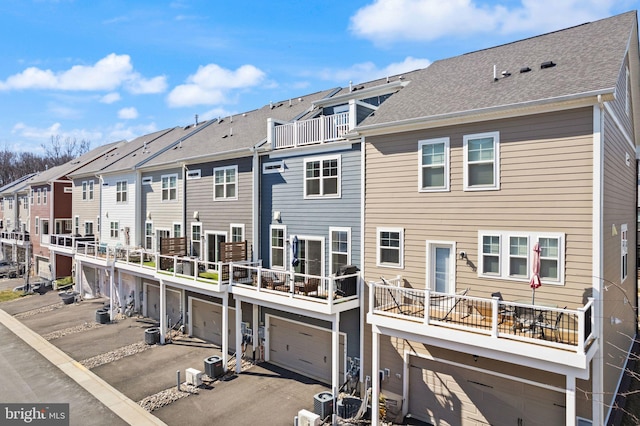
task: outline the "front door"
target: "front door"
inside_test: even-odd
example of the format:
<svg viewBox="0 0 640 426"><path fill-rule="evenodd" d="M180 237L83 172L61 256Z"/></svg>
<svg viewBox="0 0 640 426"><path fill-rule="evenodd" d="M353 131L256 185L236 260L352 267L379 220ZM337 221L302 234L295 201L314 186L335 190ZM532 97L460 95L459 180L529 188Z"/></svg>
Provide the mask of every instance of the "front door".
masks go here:
<svg viewBox="0 0 640 426"><path fill-rule="evenodd" d="M443 293L455 293L455 287L454 271L455 251L453 244L438 242L427 243L428 256L429 262L428 268L429 274L429 289Z"/></svg>

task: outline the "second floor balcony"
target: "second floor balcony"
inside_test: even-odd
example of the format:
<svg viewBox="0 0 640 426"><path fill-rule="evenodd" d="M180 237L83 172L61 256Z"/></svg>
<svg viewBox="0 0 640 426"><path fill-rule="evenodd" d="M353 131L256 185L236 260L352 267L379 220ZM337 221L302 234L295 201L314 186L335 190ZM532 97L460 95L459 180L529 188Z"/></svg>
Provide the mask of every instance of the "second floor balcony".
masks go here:
<svg viewBox="0 0 640 426"><path fill-rule="evenodd" d="M271 140L273 149L291 148L296 147L315 144L320 144L344 139L344 135L355 125L351 123L352 115L349 111L326 116L321 116L310 119L281 124L271 120L268 123L268 133Z"/></svg>
<svg viewBox="0 0 640 426"><path fill-rule="evenodd" d="M4 231L0 233L0 238L8 243L17 244L21 244L30 242L30 237L29 232L23 231Z"/></svg>
<svg viewBox="0 0 640 426"><path fill-rule="evenodd" d="M49 236L49 246L52 250L69 254L73 254L77 246L77 242L90 243L95 243L96 239L95 235L87 235L83 236L72 234L54 234Z"/></svg>
<svg viewBox="0 0 640 426"><path fill-rule="evenodd" d="M387 333L412 334L417 341L423 338L441 340L443 348L457 345L458 350L471 351L490 348L495 354L512 355L546 360L566 367L586 368L591 347L595 340L594 330L593 299L589 300L585 305L575 309L506 301L497 298L481 298L468 296L465 291L455 294L444 293L397 286L401 281L397 280L370 283L368 322L381 328Z"/></svg>

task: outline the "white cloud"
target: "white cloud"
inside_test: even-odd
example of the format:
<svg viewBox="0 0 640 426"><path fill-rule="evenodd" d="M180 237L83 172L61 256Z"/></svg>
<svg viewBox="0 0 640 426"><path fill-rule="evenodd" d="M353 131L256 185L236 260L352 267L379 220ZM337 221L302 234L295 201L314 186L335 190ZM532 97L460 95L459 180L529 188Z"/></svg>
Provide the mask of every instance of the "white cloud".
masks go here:
<svg viewBox="0 0 640 426"><path fill-rule="evenodd" d="M189 76L185 84L175 87L169 94L167 100L170 107L179 107L199 105L209 105L228 102L229 91L247 88L260 84L265 78L265 73L259 69L252 65L244 65L235 70L225 69L215 64L208 65L199 67L195 74Z"/></svg>
<svg viewBox="0 0 640 426"><path fill-rule="evenodd" d="M111 92L101 97L100 101L101 103L110 104L114 103L122 99L118 92Z"/></svg>
<svg viewBox="0 0 640 426"><path fill-rule="evenodd" d="M155 132L158 129L155 123L132 126L126 126L122 123L119 123L104 132L106 133L103 143L120 141L121 140L132 140L139 136Z"/></svg>
<svg viewBox="0 0 640 426"><path fill-rule="evenodd" d="M335 81L346 86L350 80L355 84L404 73L429 66L432 63L426 59L407 57L402 62L392 63L383 68L377 68L373 62L367 62L355 64L348 68L336 70L326 69L321 72L320 77L325 80Z"/></svg>
<svg viewBox="0 0 640 426"><path fill-rule="evenodd" d="M133 107L128 107L130 108L124 108L119 110L118 113L118 117L121 119L135 119L138 117L138 113L137 109Z"/></svg>
<svg viewBox="0 0 640 426"><path fill-rule="evenodd" d="M47 144L50 140L52 136L60 135L64 139L68 138L73 139L90 141L93 146L98 146L102 140L103 136L102 132L93 130L81 129L63 130L61 123L57 122L46 128L40 128L29 126L22 122L18 122L12 128L11 133L30 142L40 144Z"/></svg>
<svg viewBox="0 0 640 426"><path fill-rule="evenodd" d="M101 59L93 65L76 65L67 70L55 72L49 69L45 70L35 67L29 67L20 73L12 75L4 81L0 81L0 90L19 90L38 89L72 91L111 91L122 86L134 93L157 93L166 90L166 77L161 76L146 80L134 71L129 55L117 55L112 53Z"/></svg>
<svg viewBox="0 0 640 426"><path fill-rule="evenodd" d="M474 34L485 34L496 33L507 34L531 32L540 33L559 29L609 16L615 4L615 0L524 0L516 7L510 7L483 2L475 2L471 0L451 0L444 2L437 0L376 0L372 3L360 9L351 17L350 30L358 36L383 44L401 40L430 41L446 37L467 37Z"/></svg>

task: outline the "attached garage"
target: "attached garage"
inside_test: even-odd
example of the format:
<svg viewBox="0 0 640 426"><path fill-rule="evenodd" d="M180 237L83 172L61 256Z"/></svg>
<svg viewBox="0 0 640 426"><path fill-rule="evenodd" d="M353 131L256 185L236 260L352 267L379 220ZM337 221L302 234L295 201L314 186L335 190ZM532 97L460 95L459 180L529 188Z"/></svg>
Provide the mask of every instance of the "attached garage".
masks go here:
<svg viewBox="0 0 640 426"><path fill-rule="evenodd" d="M146 311L145 316L158 320L160 320L160 285L147 282L144 282L144 290ZM179 322L182 309L182 302L181 291L173 289L166 288L166 314L169 319L169 324L174 325L178 320Z"/></svg>
<svg viewBox="0 0 640 426"><path fill-rule="evenodd" d="M564 393L514 380L418 357L411 357L409 370L408 413L414 418L433 424L444 425L478 426L483 425L506 424L534 426L538 425L543 426L565 424L565 397Z"/></svg>
<svg viewBox="0 0 640 426"><path fill-rule="evenodd" d="M269 361L284 368L325 383L331 384L332 361L332 334L330 330L268 315L267 319L269 346ZM346 336L340 332L339 341L339 377L342 382L345 372L345 344Z"/></svg>
<svg viewBox="0 0 640 426"><path fill-rule="evenodd" d="M191 317L191 335L198 338L208 341L220 346L222 345L222 316L223 306L212 302L196 298L189 297L189 302ZM229 347L231 351L235 351L235 309L229 308L228 324L229 340Z"/></svg>

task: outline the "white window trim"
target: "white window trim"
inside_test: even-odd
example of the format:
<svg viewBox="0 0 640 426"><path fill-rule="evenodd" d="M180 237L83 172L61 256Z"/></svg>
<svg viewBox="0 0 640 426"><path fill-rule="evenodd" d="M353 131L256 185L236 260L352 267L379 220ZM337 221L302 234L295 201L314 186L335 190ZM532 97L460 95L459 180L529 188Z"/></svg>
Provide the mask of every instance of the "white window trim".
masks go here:
<svg viewBox="0 0 640 426"><path fill-rule="evenodd" d="M438 138L418 141L418 192L446 192L450 191L450 140L447 136L443 138ZM425 167L422 163L422 147L426 145L435 145L437 144L444 144L444 178L445 182L443 187L424 187L422 180L423 176L423 170Z"/></svg>
<svg viewBox="0 0 640 426"><path fill-rule="evenodd" d="M399 269L404 269L404 228L394 227L376 227L376 265L380 267ZM380 236L381 232L398 232L400 240L399 245L399 264L395 264L381 263L380 254Z"/></svg>
<svg viewBox="0 0 640 426"><path fill-rule="evenodd" d="M329 227L329 272L334 271L333 258L333 232L347 232L347 264L348 265L352 264L352 252L351 231L351 227ZM341 252L337 252L341 254Z"/></svg>
<svg viewBox="0 0 640 426"><path fill-rule="evenodd" d="M204 237L204 231L202 222L191 222L190 224L189 231L188 240L191 244L192 245L194 241L198 242L200 247L200 252L198 256L199 259L203 259ZM199 240L193 240L193 230L194 226L199 226L200 228L200 236ZM192 247L189 247L190 254L192 251Z"/></svg>
<svg viewBox="0 0 640 426"><path fill-rule="evenodd" d="M82 197L82 201L88 201L88 183L87 181L83 181L81 185L82 191L81 189Z"/></svg>
<svg viewBox="0 0 640 426"><path fill-rule="evenodd" d="M144 223L143 235L144 241L144 248L148 250L153 250L151 251L155 252L159 250L155 250L155 231L153 227L153 221L151 220L146 220ZM151 237L151 242L150 247L147 247L147 238L148 238ZM149 235L147 232L147 225L151 225L151 232Z"/></svg>
<svg viewBox="0 0 640 426"><path fill-rule="evenodd" d="M201 169L196 169L194 170L187 170L186 175L186 179L189 180L193 180L200 179L201 177Z"/></svg>
<svg viewBox="0 0 640 426"><path fill-rule="evenodd" d="M161 175L161 202L176 202L178 199L178 174L170 174L166 175ZM171 187L170 186L171 177L175 177L175 197L173 200L170 196ZM165 188L163 187L164 179L168 179L167 180L168 185L167 190L169 198L165 199L164 194Z"/></svg>
<svg viewBox="0 0 640 426"><path fill-rule="evenodd" d="M240 241L244 241L245 239L245 224L241 223L231 223L230 226L229 231L229 235L232 240L233 238L233 228L241 228L242 232L242 240Z"/></svg>
<svg viewBox="0 0 640 426"><path fill-rule="evenodd" d="M36 203L37 205L41 205L42 193L42 192L41 188L38 188L36 194ZM10 199L10 203L12 200L13 199ZM12 208L11 204L10 207L11 208Z"/></svg>
<svg viewBox="0 0 640 426"><path fill-rule="evenodd" d="M233 201L238 200L239 190L239 185L238 166L236 165L231 166L217 167L213 169L213 201ZM226 176L226 170L231 170L232 168L235 172L235 197L227 197L226 194L227 193L226 188L227 184L225 180L224 186L225 188L225 197L216 197L216 184L215 179L216 171L225 170L225 178Z"/></svg>
<svg viewBox="0 0 640 426"><path fill-rule="evenodd" d="M270 225L269 232L269 262L270 268L278 270L285 270L287 263L287 241L286 243L287 235L287 229L286 225ZM283 247L283 265L278 265L274 266L273 261L272 252L273 254L272 237L272 233L273 229L280 229L282 230L284 246Z"/></svg>
<svg viewBox="0 0 640 426"><path fill-rule="evenodd" d="M177 224L180 228L180 233L182 238L183 234L183 230L182 223L180 222L172 222L171 235L174 237L172 238L177 238L175 234L175 228Z"/></svg>
<svg viewBox="0 0 640 426"><path fill-rule="evenodd" d="M466 135L463 136L463 179L464 191L479 191L500 190L500 137L499 132L495 132L490 132ZM489 138L490 136L494 141L494 184L485 186L469 186L469 173L468 169L469 165L468 158L468 141L476 139Z"/></svg>
<svg viewBox="0 0 640 426"><path fill-rule="evenodd" d="M87 224L91 224L91 231L92 231L91 235L95 235L95 231L93 228L94 223L93 221L85 220L84 223L84 234L85 236L90 234L87 234Z"/></svg>
<svg viewBox="0 0 640 426"><path fill-rule="evenodd" d="M88 182L88 200L90 201L94 200L94 182L95 181L91 180L89 181Z"/></svg>
<svg viewBox="0 0 640 426"><path fill-rule="evenodd" d="M80 234L80 216L75 214L73 222L73 228L75 236Z"/></svg>
<svg viewBox="0 0 640 426"><path fill-rule="evenodd" d="M628 224L622 224L621 227L620 237L621 241L621 283L623 283L627 278L629 274L629 270L628 239Z"/></svg>
<svg viewBox="0 0 640 426"><path fill-rule="evenodd" d="M120 234L119 225L119 221L109 221L109 238L119 240ZM116 225L115 232L118 234L115 236L113 235L114 231L113 227L111 226L115 223Z"/></svg>
<svg viewBox="0 0 640 426"><path fill-rule="evenodd" d="M38 235L40 234L40 219L37 215L35 218L35 234Z"/></svg>
<svg viewBox="0 0 640 426"><path fill-rule="evenodd" d="M122 181L117 181L115 184L115 192L116 190L115 198L115 202L118 204L128 204L129 199L128 188L128 181L126 180L120 180ZM125 193L126 200L124 201L118 201L118 194L122 194L120 193ZM118 183L124 183L124 189L120 191L118 189Z"/></svg>
<svg viewBox="0 0 640 426"><path fill-rule="evenodd" d="M287 236L285 233L285 255L288 251L290 257L287 259L286 255L284 256L285 270L289 265L293 269L295 268L291 264L292 259L291 257L292 255L291 242L295 236L298 238L300 245L304 241L315 241L321 243L321 257L320 262L321 270L320 275L323 276L325 275L325 263L326 265L325 256L325 246L326 242L324 237L315 235L299 235L301 234Z"/></svg>
<svg viewBox="0 0 640 426"><path fill-rule="evenodd" d="M341 160L341 155L332 155L328 156L305 158L303 162L303 189L304 199L336 199L341 198L341 183L342 179ZM337 177L337 194L324 195L324 180L321 176L320 181L321 193L318 195L307 195L307 188L306 165L310 162L320 162L322 172L322 162L326 160L333 160L337 160L337 168L338 172Z"/></svg>
<svg viewBox="0 0 640 426"><path fill-rule="evenodd" d="M434 265L432 266L433 252L437 246L449 246L451 249L451 256L449 260L450 276L448 287L453 290L452 293L455 292L456 286L456 266L457 256L456 241L426 240L426 261L425 282L430 290L435 291L435 283L433 279Z"/></svg>
<svg viewBox="0 0 640 426"><path fill-rule="evenodd" d="M277 161L272 161L264 163L263 164L263 174L268 174L281 173L285 171L284 164L284 160L281 160Z"/></svg>
<svg viewBox="0 0 640 426"><path fill-rule="evenodd" d="M44 187L46 188L43 188L43 196L42 203L43 205L47 205L47 200L48 188Z"/></svg>
<svg viewBox="0 0 640 426"><path fill-rule="evenodd" d="M478 277L502 280L524 282L530 282L533 257L533 248L535 244L541 238L551 238L558 239L558 281L546 279L541 280L542 284L561 286L565 286L565 279L564 275L565 267L565 254L566 235L563 233L555 233L511 231L499 230L480 230L478 233L478 252L477 267ZM510 242L509 237L528 237L528 269L527 277L511 276L509 274ZM483 252L483 236L500 236L499 261L499 274L492 274L484 273L483 268L484 265L482 260Z"/></svg>

